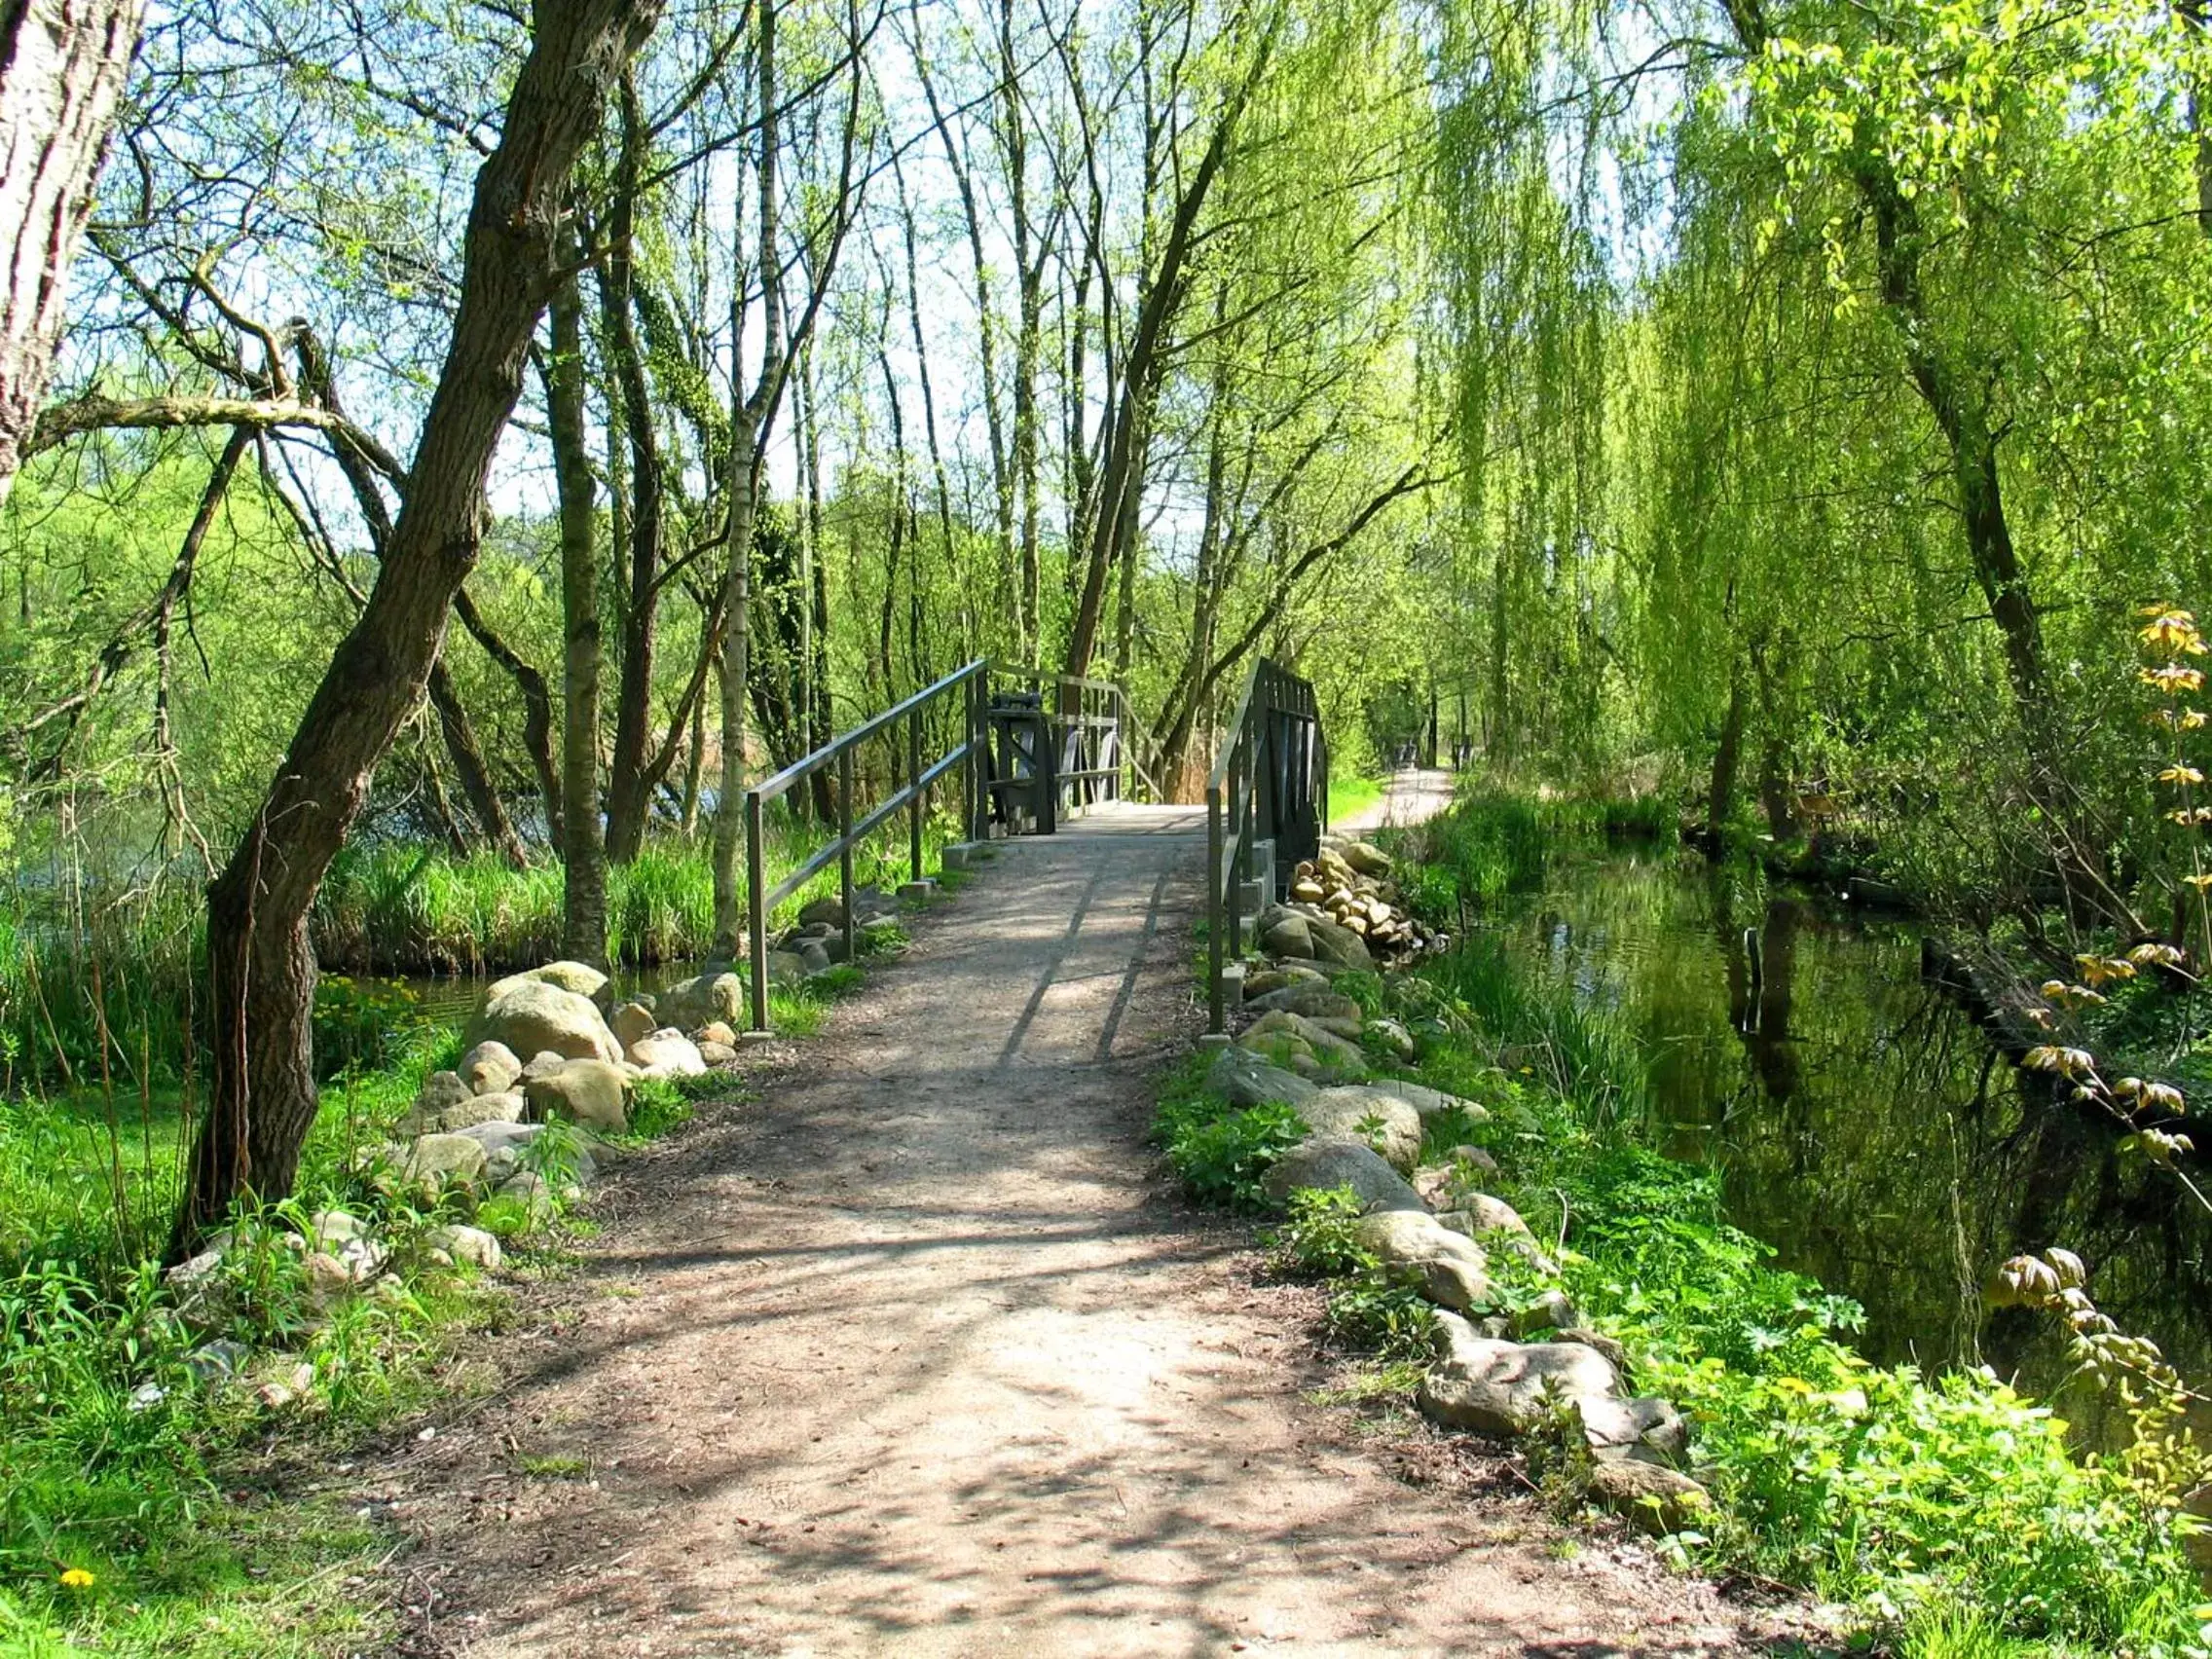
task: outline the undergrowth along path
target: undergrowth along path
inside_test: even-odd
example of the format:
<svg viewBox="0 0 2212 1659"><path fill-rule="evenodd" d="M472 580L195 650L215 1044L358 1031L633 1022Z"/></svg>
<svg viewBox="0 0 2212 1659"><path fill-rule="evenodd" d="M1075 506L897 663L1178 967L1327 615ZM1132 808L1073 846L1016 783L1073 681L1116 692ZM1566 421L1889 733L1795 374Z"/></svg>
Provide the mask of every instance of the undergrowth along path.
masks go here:
<svg viewBox="0 0 2212 1659"><path fill-rule="evenodd" d="M820 1037L771 1055L756 1103L721 1105L611 1183L582 1269L509 1349L521 1373L498 1397L363 1478L421 1542L407 1573L411 1651L476 1655L809 1653L1143 1655L1212 1653L1709 1654L1743 1650L1735 1617L1708 1589L1594 1548L1573 1559L1530 1504L1495 1495L1489 1509L1405 1484L1425 1429L1361 1439L1351 1415L1306 1401L1321 1373L1298 1318L1302 1292L1251 1283L1247 1232L1179 1203L1144 1140L1159 1072L1198 1028L1189 966L1204 820L1189 810L1120 808L1053 837L1010 843L959 897L914 917L911 948L835 1011Z"/></svg>

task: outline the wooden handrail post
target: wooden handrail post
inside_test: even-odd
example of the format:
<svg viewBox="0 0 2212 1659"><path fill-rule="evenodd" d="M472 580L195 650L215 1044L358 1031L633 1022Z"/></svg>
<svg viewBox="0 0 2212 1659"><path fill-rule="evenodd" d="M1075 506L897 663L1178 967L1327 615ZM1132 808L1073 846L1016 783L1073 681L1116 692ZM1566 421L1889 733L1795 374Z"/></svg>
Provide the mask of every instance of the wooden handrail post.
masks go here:
<svg viewBox="0 0 2212 1659"><path fill-rule="evenodd" d="M763 807L757 790L748 792L745 802L750 910L748 923L751 974L750 1000L753 1031L768 1031L764 852L762 836Z"/></svg>
<svg viewBox="0 0 2212 1659"><path fill-rule="evenodd" d="M910 880L918 882L923 878L923 830L927 792L920 784L923 771L922 711L918 707L908 718L908 743L909 780L914 792L909 806L909 830Z"/></svg>
<svg viewBox="0 0 2212 1659"><path fill-rule="evenodd" d="M1208 866L1206 884L1208 930L1208 1033L1216 1035L1224 1034L1226 1022L1225 999L1223 982L1225 919L1222 889L1223 883L1222 862L1224 846L1223 801L1220 788L1210 783L1206 791Z"/></svg>
<svg viewBox="0 0 2212 1659"><path fill-rule="evenodd" d="M856 939L854 921L852 838L853 825L853 750L849 747L838 753L839 811L839 860L842 929L847 964L854 960Z"/></svg>

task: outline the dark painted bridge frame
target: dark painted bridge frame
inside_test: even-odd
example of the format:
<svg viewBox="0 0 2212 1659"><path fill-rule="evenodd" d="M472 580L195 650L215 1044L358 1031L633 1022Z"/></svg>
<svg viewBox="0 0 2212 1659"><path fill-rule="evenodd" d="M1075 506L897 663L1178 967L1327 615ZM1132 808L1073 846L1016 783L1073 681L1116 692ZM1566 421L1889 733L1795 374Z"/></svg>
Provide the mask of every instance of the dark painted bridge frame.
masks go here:
<svg viewBox="0 0 2212 1659"><path fill-rule="evenodd" d="M1320 835L1327 830L1328 748L1312 684L1265 657L1255 664L1207 785L1208 1031L1218 1036L1226 1031L1225 969L1229 956L1242 954L1242 890L1253 878L1254 856L1263 842L1271 846L1269 901L1281 898L1292 865L1318 854Z"/></svg>
<svg viewBox="0 0 2212 1659"><path fill-rule="evenodd" d="M1053 693L1047 717L1062 763L1057 778L1071 808L1122 797L1147 787L1156 800L1161 795L1125 740L1133 729L1124 690L1115 682L1042 673L976 659L749 789L744 799L749 910L750 1011L752 1030L767 1031L767 922L773 910L833 861L838 864L846 959L854 954L853 849L901 811L907 811L910 880L923 880L923 825L933 789L956 768L963 776L962 822L970 842L987 837L993 790L1017 786L1016 781L989 779L986 715L992 678L1049 688ZM771 889L765 880L764 808L832 764L837 772L838 831ZM896 744L903 726L906 783L856 820L854 813L854 756L863 745L879 737ZM960 699L959 741L925 762L929 715Z"/></svg>

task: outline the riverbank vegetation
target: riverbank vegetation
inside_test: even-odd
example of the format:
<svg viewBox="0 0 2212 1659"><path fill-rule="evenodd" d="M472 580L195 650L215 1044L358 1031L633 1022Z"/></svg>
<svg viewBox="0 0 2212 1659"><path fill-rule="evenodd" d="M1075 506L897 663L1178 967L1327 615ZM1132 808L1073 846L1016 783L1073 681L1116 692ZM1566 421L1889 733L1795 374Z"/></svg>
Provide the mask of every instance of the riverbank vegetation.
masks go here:
<svg viewBox="0 0 2212 1659"><path fill-rule="evenodd" d="M2085 1444L2050 1404L2022 1397L1988 1369L1872 1364L1853 1346L1863 1310L1805 1275L1777 1268L1772 1249L1728 1222L1717 1171L1665 1157L1646 1140L1648 1055L1613 1014L1511 960L1494 936L1477 936L1407 976L1338 975L1335 987L1419 1034L1417 1063L1369 1052L1370 1068L1456 1095L1477 1109L1429 1117L1419 1160L1441 1170L1473 1156L1491 1167L1481 1186L1524 1217L1549 1260L1491 1249L1492 1303L1469 1313L1513 1316L1563 1290L1585 1324L1622 1346L1633 1391L1671 1399L1691 1423L1690 1466L1715 1508L1666 1536L1661 1548L1687 1567L1793 1589L1845 1609L1843 1623L1887 1652L1936 1659L1963 1654L2186 1656L2212 1647L2212 1605L2188 1556L2180 1497L2203 1479L2204 1451L2177 1433L2176 1379L2098 1361L2075 1393L2108 1397L2127 1426L2102 1449ZM1434 1316L1415 1281L1384 1267L1351 1231L1360 1207L1349 1192L1296 1194L1271 1235L1274 1270L1326 1285L1328 1337L1374 1367L1359 1394L1408 1395L1437 1352ZM1291 1103L1234 1107L1208 1089L1197 1061L1166 1086L1155 1134L1194 1194L1258 1214L1272 1208L1260 1185L1268 1167L1307 1131ZM1501 834L1490 802L1434 826L1419 838L1428 849L1474 849L1468 868L1398 868L1404 892L1447 891L1495 871L1494 852L1537 807L1510 814ZM1569 1510L1582 1502L1589 1471L1575 1435L1548 1443L1541 1434L1524 1450L1546 1491ZM2046 1266L2007 1265L2012 1278L2052 1279L2047 1316L2072 1319L2086 1361L2110 1325L2068 1313L2055 1275L2076 1271L2062 1250Z"/></svg>
<svg viewBox="0 0 2212 1659"><path fill-rule="evenodd" d="M978 658L1009 685L1112 680L1130 788L1197 799L1252 664L1272 656L1314 684L1346 812L1406 755L1457 756L1489 781L1404 881L1407 900L1460 935L1589 831L1676 836L1916 906L2031 965L2018 1056L2188 1181L2187 1097L2212 1079L2212 827L2196 600L2210 594L2212 33L2188 4L1676 0L1633 8L1046 0L1038 6L561 0L446 15L385 0L316 18L275 0L85 0L50 30L0 30L0 203L43 203L0 229L0 1188L11 1272L55 1275L9 1315L28 1398L61 1400L79 1314L144 1347L149 1262L180 1262L240 1216L333 1199L332 1137L428 1043L406 975L470 976L564 956L632 969L741 953L750 850L773 878L961 740L957 696L879 734L784 798L750 845L745 791ZM1631 1038L1568 1010L1469 938L1424 979L1473 1022L1529 1049L1507 1086L1612 1113L1639 1076ZM1168 1132L1195 1185L1238 1199L1291 1124L1205 1117ZM926 861L963 833L948 774L926 805ZM0 1586L62 1570L17 1532ZM863 850L861 879L898 871L902 823ZM116 1445L153 1445L166 1411L119 1419ZM1604 1213L1596 1172L1550 1171Z"/></svg>

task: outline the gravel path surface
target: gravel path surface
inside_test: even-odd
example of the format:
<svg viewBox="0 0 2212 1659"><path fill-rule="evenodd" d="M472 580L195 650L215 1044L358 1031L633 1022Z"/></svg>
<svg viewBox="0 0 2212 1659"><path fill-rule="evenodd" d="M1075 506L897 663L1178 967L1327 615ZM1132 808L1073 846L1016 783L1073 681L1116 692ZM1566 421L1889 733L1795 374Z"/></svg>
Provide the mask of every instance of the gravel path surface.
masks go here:
<svg viewBox="0 0 2212 1659"><path fill-rule="evenodd" d="M1452 804L1457 775L1450 770L1409 767L1396 770L1387 781L1382 796L1331 825L1332 830L1347 834L1362 833L1379 829L1411 827L1438 815Z"/></svg>
<svg viewBox="0 0 2212 1659"><path fill-rule="evenodd" d="M1633 1546L1571 1545L1497 1473L1472 1480L1466 1443L1312 1404L1311 1293L1252 1282L1248 1230L1191 1210L1173 1196L1144 1139L1157 1074L1198 1026L1189 969L1203 813L1132 807L1001 851L966 890L914 917L911 949L837 1009L821 1036L771 1054L755 1070L760 1099L717 1107L609 1184L581 1273L526 1303L524 1329L501 1338L510 1385L362 1477L421 1544L404 1567L411 1652L485 1655L1419 1653L1568 1655L1739 1652L1746 1617L1700 1584L1665 1575Z"/></svg>

